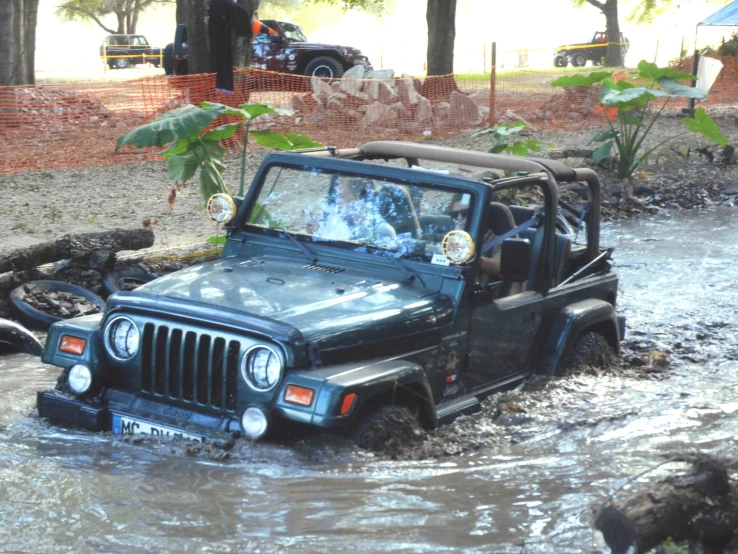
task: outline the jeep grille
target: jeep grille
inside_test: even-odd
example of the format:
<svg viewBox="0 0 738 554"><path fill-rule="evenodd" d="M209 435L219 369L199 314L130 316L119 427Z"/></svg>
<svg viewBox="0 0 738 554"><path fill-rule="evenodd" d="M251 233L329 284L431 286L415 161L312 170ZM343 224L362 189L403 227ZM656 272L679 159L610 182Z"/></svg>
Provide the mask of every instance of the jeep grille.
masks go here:
<svg viewBox="0 0 738 554"><path fill-rule="evenodd" d="M302 267L305 269L330 273L339 273L345 271L343 268L338 268L329 266L314 264L310 264Z"/></svg>
<svg viewBox="0 0 738 554"><path fill-rule="evenodd" d="M226 410L234 412L236 408L238 365L241 345L238 341L207 333L188 331L163 325L145 323L142 341L141 388L143 392L184 403L192 403L218 410Z"/></svg>

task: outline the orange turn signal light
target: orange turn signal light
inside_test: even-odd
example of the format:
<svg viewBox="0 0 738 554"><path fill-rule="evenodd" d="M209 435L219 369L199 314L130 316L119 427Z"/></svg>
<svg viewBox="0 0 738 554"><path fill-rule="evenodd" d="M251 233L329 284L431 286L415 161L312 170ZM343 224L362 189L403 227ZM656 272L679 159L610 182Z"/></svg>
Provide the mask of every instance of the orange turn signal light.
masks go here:
<svg viewBox="0 0 738 554"><path fill-rule="evenodd" d="M346 415L351 409L353 405L356 398L356 393L348 393L344 398L340 411L340 415Z"/></svg>
<svg viewBox="0 0 738 554"><path fill-rule="evenodd" d="M311 406L314 398L315 392L314 390L294 385L288 385L286 388L284 398L285 402L291 403L308 407Z"/></svg>
<svg viewBox="0 0 738 554"><path fill-rule="evenodd" d="M59 350L63 352L77 355L81 355L85 352L87 340L86 339L65 335L61 339L60 343Z"/></svg>

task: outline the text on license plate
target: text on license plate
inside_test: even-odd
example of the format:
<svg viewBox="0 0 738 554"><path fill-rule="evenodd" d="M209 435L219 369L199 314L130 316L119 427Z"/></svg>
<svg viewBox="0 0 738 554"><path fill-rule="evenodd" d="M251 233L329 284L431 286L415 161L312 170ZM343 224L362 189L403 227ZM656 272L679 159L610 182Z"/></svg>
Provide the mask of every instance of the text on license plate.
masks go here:
<svg viewBox="0 0 738 554"><path fill-rule="evenodd" d="M146 434L167 437L179 437L197 442L205 442L205 437L198 435L192 435L181 430L160 425L156 423L151 423L122 416L114 415L112 429L113 433L118 434Z"/></svg>

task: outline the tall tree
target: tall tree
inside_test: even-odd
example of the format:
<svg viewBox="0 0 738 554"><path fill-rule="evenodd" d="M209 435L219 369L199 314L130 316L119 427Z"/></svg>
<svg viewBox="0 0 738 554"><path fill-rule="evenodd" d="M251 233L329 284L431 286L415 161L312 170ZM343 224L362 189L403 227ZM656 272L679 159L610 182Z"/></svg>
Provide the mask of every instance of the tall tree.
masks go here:
<svg viewBox="0 0 738 554"><path fill-rule="evenodd" d="M625 48L623 48L618 14L618 0L573 0L575 5L581 6L587 3L599 9L605 17L606 21L606 32L608 44L605 57L605 66L614 67L620 67L624 65Z"/></svg>
<svg viewBox="0 0 738 554"><path fill-rule="evenodd" d="M426 17L428 29L427 64L427 76L453 74L453 66L455 30L456 0L428 0L427 5Z"/></svg>
<svg viewBox="0 0 738 554"><path fill-rule="evenodd" d="M148 7L157 2L165 2L169 0L64 0L57 8L57 16L64 21L92 21L108 33L127 34L136 34L136 27L140 13ZM115 15L117 22L117 28L113 29L105 25L103 19L109 15Z"/></svg>

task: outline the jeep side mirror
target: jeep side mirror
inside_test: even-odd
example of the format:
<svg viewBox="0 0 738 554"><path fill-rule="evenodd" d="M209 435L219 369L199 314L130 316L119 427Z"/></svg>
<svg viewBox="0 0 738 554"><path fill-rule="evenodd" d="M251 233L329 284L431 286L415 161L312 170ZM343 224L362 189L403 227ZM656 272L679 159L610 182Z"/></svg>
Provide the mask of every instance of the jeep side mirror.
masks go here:
<svg viewBox="0 0 738 554"><path fill-rule="evenodd" d="M521 281L527 281L531 264L531 245L529 239L522 239L508 238L502 244L500 270L504 280L516 282Z"/></svg>

